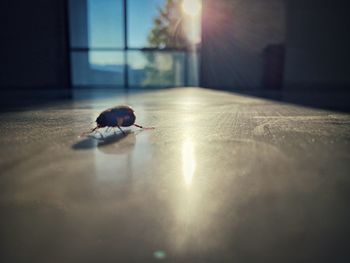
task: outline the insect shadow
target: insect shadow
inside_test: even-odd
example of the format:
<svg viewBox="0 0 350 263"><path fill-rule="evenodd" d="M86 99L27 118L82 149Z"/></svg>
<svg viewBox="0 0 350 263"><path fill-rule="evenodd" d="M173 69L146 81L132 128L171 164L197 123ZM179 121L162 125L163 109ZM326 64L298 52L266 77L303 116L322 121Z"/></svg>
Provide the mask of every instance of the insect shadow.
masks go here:
<svg viewBox="0 0 350 263"><path fill-rule="evenodd" d="M117 136L109 136L105 138L105 139L98 142L97 147L102 153L107 154L125 154L129 153L134 149L136 141L136 135L140 132L129 132L122 136L123 137Z"/></svg>
<svg viewBox="0 0 350 263"><path fill-rule="evenodd" d="M132 131L126 131L123 133L119 132L101 136L91 135L90 135L78 142L72 145L72 149L77 150L87 150L97 148L107 148L107 146L118 143L120 143L125 140L131 141L134 147L135 141L135 133Z"/></svg>

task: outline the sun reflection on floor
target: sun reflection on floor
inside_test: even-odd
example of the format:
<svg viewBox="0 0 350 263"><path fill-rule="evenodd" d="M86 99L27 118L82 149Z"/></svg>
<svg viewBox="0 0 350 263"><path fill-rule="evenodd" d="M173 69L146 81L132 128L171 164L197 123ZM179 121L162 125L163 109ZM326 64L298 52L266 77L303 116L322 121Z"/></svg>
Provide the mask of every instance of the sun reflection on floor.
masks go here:
<svg viewBox="0 0 350 263"><path fill-rule="evenodd" d="M196 166L196 164L194 156L194 148L192 140L189 138L183 142L182 151L183 174L186 186L190 188L192 181Z"/></svg>

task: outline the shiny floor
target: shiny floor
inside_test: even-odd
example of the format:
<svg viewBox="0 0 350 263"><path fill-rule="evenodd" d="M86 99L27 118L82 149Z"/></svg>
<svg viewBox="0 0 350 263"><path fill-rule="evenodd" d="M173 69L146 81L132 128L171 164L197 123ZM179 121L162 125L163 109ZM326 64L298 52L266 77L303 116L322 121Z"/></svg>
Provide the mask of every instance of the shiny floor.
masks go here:
<svg viewBox="0 0 350 263"><path fill-rule="evenodd" d="M0 262L246 262L349 262L350 182L350 115L245 96L233 93L189 88L172 89L105 96L77 96L75 100L2 113L0 127L0 253ZM138 124L157 127L153 130L127 129L124 136L118 131L102 131L103 138L98 134L87 137L78 136L94 126L93 122L102 110L120 104L129 104L135 109Z"/></svg>

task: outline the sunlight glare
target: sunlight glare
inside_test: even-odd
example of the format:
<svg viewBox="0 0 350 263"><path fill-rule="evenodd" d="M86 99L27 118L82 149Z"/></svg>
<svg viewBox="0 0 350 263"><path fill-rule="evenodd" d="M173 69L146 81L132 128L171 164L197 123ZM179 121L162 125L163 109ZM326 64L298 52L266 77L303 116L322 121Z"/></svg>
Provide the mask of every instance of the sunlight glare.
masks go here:
<svg viewBox="0 0 350 263"><path fill-rule="evenodd" d="M182 149L182 153L183 173L186 186L188 187L191 185L193 176L195 171L196 163L194 157L194 149L193 144L191 139L186 139L183 143Z"/></svg>
<svg viewBox="0 0 350 263"><path fill-rule="evenodd" d="M200 0L183 0L182 4L182 8L185 14L186 14L190 16L197 16L201 10L201 5Z"/></svg>

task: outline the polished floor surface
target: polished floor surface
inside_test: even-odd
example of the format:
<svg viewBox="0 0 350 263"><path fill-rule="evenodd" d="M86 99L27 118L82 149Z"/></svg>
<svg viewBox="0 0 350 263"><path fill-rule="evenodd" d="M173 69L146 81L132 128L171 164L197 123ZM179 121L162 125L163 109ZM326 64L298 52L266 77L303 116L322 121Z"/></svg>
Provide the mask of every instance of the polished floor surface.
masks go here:
<svg viewBox="0 0 350 263"><path fill-rule="evenodd" d="M350 114L310 108L231 93L192 88L174 89L110 96L87 95L74 100L0 113L0 216L1 262L247 262L349 262L350 180ZM103 138L99 135L80 137L81 133L91 129L98 114L105 109L120 104L129 104L135 109L138 125L155 126L155 130L126 129L126 136L118 131L102 131Z"/></svg>

